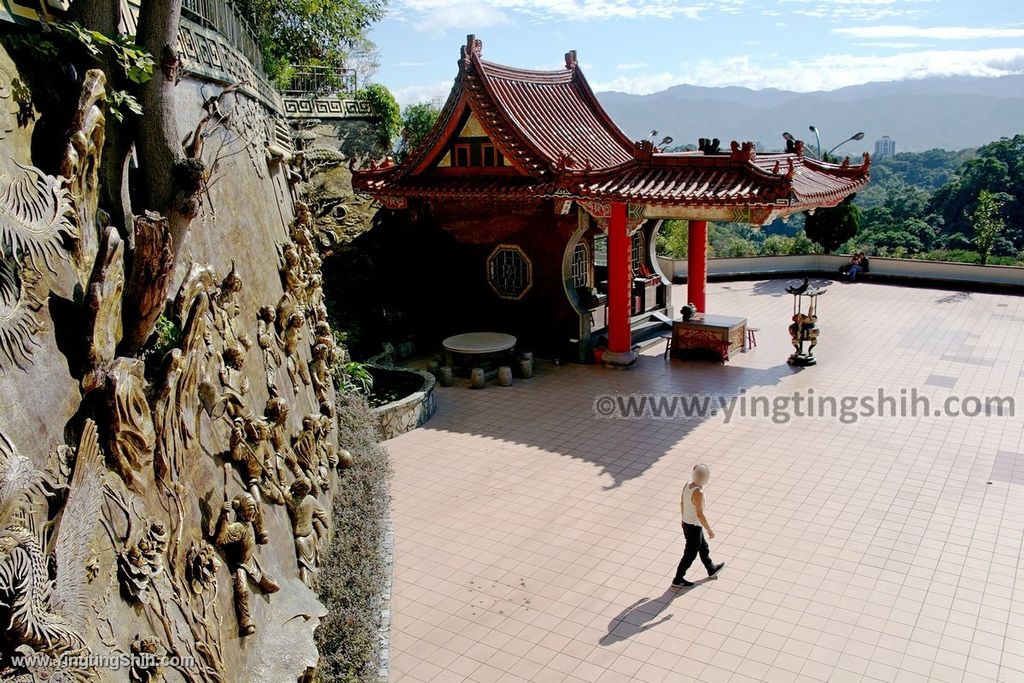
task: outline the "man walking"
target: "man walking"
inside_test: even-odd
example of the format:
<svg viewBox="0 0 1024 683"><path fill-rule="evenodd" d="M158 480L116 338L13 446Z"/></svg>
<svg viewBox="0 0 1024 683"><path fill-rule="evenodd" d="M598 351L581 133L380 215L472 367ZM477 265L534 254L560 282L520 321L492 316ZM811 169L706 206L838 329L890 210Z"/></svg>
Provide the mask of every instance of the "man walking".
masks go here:
<svg viewBox="0 0 1024 683"><path fill-rule="evenodd" d="M705 500L703 489L708 483L710 476L709 466L699 463L693 470L692 481L685 486L681 498L682 525L685 541L685 548L672 583L673 587L689 587L695 585L684 576L695 558L699 555L710 577L717 577L725 563L714 564L711 559L708 543L704 536L705 529L709 540L716 537L706 518L704 510Z"/></svg>

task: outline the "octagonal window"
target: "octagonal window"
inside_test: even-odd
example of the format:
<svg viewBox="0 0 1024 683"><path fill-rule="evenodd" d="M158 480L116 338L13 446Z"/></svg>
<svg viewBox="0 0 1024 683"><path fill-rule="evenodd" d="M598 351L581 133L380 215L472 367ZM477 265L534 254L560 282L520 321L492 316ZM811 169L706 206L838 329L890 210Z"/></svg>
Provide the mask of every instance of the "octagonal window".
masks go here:
<svg viewBox="0 0 1024 683"><path fill-rule="evenodd" d="M487 270L488 282L496 294L502 298L514 300L522 298L532 285L532 264L521 249L514 245L498 245L489 256L487 262Z"/></svg>

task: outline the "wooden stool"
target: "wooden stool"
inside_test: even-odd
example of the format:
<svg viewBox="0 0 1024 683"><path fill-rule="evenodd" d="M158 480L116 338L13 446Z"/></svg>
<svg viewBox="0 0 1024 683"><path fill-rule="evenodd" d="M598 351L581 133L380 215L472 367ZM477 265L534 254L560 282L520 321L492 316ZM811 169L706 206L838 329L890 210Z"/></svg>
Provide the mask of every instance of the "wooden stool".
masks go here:
<svg viewBox="0 0 1024 683"><path fill-rule="evenodd" d="M756 332L760 330L758 328L747 327L747 345L749 350L757 346L756 337Z"/></svg>
<svg viewBox="0 0 1024 683"><path fill-rule="evenodd" d="M668 361L672 347L672 343L673 335L671 332L667 332L660 335L661 338L666 340L666 345L663 354L664 359Z"/></svg>

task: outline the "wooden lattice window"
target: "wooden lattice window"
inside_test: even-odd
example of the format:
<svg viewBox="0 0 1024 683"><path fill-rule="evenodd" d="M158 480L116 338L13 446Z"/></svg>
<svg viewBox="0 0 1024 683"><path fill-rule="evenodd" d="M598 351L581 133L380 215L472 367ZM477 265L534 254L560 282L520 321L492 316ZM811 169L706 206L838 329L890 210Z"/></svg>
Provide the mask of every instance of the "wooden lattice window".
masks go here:
<svg viewBox="0 0 1024 683"><path fill-rule="evenodd" d="M487 261L487 271L488 283L496 294L501 298L515 300L522 298L532 285L532 264L521 249L514 245L498 245L492 252Z"/></svg>
<svg viewBox="0 0 1024 683"><path fill-rule="evenodd" d="M631 254L631 266L634 276L639 276L641 273L641 266L644 261L642 256L644 247L644 236L639 230L632 235L631 244L632 253Z"/></svg>
<svg viewBox="0 0 1024 683"><path fill-rule="evenodd" d="M583 242L578 242L574 248L570 266L570 272L573 288L589 288L591 285L590 270L590 255L588 245Z"/></svg>

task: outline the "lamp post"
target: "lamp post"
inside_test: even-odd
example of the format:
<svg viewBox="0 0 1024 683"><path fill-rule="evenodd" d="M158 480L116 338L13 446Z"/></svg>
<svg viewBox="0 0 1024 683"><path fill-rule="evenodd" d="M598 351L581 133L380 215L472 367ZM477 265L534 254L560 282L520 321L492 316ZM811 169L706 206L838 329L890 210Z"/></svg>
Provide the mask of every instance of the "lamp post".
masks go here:
<svg viewBox="0 0 1024 683"><path fill-rule="evenodd" d="M823 156L821 150L820 130L812 124L808 129L816 135L817 156L818 160L823 161L840 147L849 142L862 140L865 136L864 132L858 132L838 144L830 150ZM783 132L782 136L788 142L794 142L795 138L790 132Z"/></svg>
<svg viewBox="0 0 1024 683"><path fill-rule="evenodd" d="M814 125L810 125L809 130L815 134L816 140L817 156L818 160L822 160L820 136L818 128Z"/></svg>
<svg viewBox="0 0 1024 683"><path fill-rule="evenodd" d="M832 155L833 152L843 145L849 142L854 141L858 141L862 140L865 136L865 132L858 132L842 142L838 144L830 150L829 149L828 155Z"/></svg>

